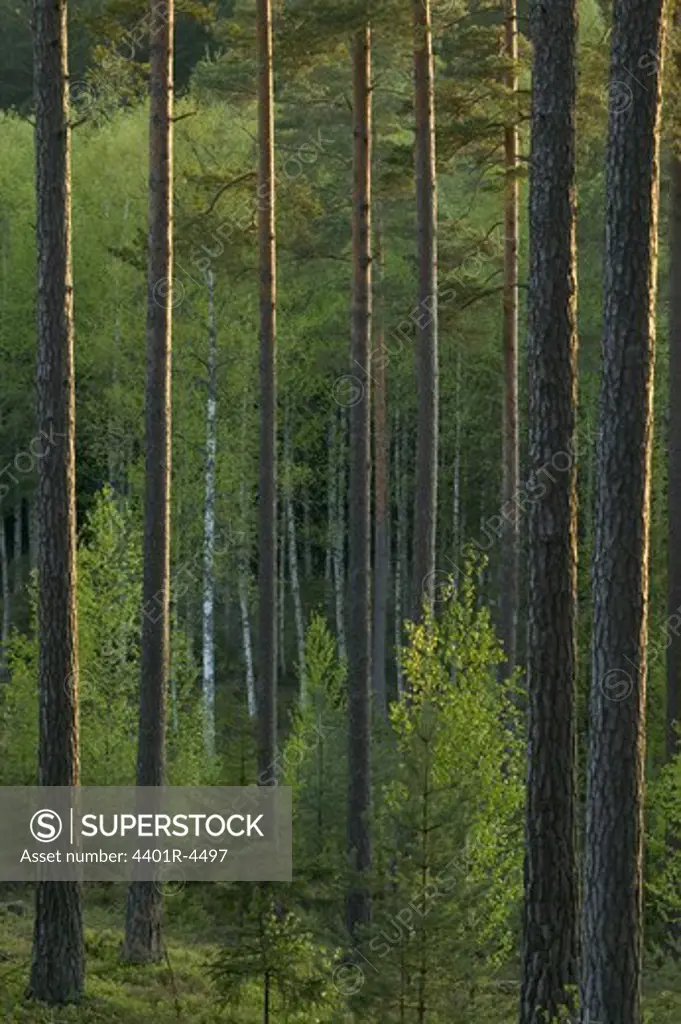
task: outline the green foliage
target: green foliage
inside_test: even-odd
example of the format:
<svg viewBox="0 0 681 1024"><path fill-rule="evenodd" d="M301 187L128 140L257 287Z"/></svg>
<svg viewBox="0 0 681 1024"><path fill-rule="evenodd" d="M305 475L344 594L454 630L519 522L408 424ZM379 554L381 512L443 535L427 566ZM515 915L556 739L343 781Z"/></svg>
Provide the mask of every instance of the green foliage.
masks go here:
<svg viewBox="0 0 681 1024"><path fill-rule="evenodd" d="M141 589L141 536L134 515L106 488L95 500L78 549L78 592L81 723L81 783L85 785L131 785L136 781ZM33 627L30 637L15 633L9 651L11 678L2 698L0 728L1 775L4 785L34 785L37 771L37 733L38 725L35 578L32 585ZM172 638L172 673L173 683L168 750L169 783L189 785L213 781L212 766L206 764L202 749L202 712L196 684L196 669L183 634L175 628Z"/></svg>
<svg viewBox="0 0 681 1024"><path fill-rule="evenodd" d="M521 731L507 694L498 684L496 669L503 656L486 609L478 607L474 579L479 567L470 560L456 594L449 589L439 619L428 614L419 625L408 624L409 641L403 653L407 689L405 697L392 707L391 717L396 737L393 776L377 806L377 866L382 869L375 905L375 922L368 936L366 984L358 999L378 1019L399 1020L406 1007L420 1007L432 1020L469 1021L475 1017L475 994L484 979L506 967L517 940L517 914L522 885L523 748L517 737Z"/></svg>

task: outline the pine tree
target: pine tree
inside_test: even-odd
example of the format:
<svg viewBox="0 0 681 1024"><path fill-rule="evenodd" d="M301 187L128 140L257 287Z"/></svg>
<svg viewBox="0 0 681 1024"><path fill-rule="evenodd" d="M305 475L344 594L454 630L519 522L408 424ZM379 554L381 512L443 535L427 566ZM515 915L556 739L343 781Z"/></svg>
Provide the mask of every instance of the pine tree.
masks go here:
<svg viewBox="0 0 681 1024"><path fill-rule="evenodd" d="M36 106L36 158L38 289L37 423L50 457L39 459L38 499L39 544L38 555L39 593L39 785L44 786L76 786L79 782L79 706L76 589L75 404L73 301L71 255L71 180L66 0L38 0L35 6L34 62ZM53 1005L80 1001L84 989L84 951L80 885L76 882L38 882L36 890L36 911L29 993L33 997Z"/></svg>

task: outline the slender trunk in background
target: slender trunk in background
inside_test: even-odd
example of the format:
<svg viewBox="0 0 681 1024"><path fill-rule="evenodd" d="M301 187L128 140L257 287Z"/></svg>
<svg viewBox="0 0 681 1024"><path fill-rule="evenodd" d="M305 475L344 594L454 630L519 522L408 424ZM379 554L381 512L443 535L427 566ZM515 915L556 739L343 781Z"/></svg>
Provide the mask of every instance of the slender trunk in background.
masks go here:
<svg viewBox="0 0 681 1024"><path fill-rule="evenodd" d="M339 415L339 421L336 425L336 465L335 492L333 569L334 573L334 594L336 629L339 659L347 661L347 649L345 625L345 489L346 485L345 458L346 412L341 408Z"/></svg>
<svg viewBox="0 0 681 1024"><path fill-rule="evenodd" d="M576 677L577 511L576 470L574 453L578 347L576 309L575 192L575 135L577 0L556 0L550 5L536 4L531 11L534 52L529 212L530 259L528 308L529 446L532 493L540 496L531 504L529 524L528 760L523 961L521 992L521 1024L538 1024L558 1017L561 1007L569 1006L577 979L578 921L578 881L576 839ZM552 464L551 486L541 469Z"/></svg>
<svg viewBox="0 0 681 1024"><path fill-rule="evenodd" d="M291 472L292 468L292 456L290 432L290 425L287 412L285 430L285 483L284 510L288 543L289 575L294 608L298 659L297 667L299 678L299 700L302 706L306 700L305 641L305 631L299 578L297 540L294 508L292 494Z"/></svg>
<svg viewBox="0 0 681 1024"><path fill-rule="evenodd" d="M668 393L669 420L668 429L668 565L667 603L669 620L680 614L681 604L681 158L675 151L672 157L671 184L672 189L669 292L669 370ZM670 628L668 632L667 663L667 700L666 704L667 732L666 750L668 758L672 758L680 749L676 725L681 718L681 638L676 630Z"/></svg>
<svg viewBox="0 0 681 1024"><path fill-rule="evenodd" d="M276 775L277 727L277 516L276 471L276 265L273 70L272 13L271 0L256 0L256 35L258 102L258 202L260 281L260 464L259 487L259 593L260 597L259 638L259 783L265 785L274 783Z"/></svg>
<svg viewBox="0 0 681 1024"><path fill-rule="evenodd" d="M38 780L39 786L77 786L79 782L79 715L77 606L76 595L75 408L73 297L71 254L71 188L67 26L66 0L36 0L34 11L34 48L38 279L37 306L37 427L49 457L38 459L39 577L38 616L39 761ZM84 980L84 947L80 883L76 882L37 882L31 970L28 995L53 1006L81 1001Z"/></svg>
<svg viewBox="0 0 681 1024"><path fill-rule="evenodd" d="M138 786L162 786L165 782L166 709L170 663L170 534L171 396L173 233L173 156L172 133L173 101L173 45L174 19L173 0L152 0L150 38L149 214L148 251L148 305L146 339L144 564L140 703L137 778ZM124 959L134 962L158 961L163 955L162 933L162 895L159 887L152 881L134 881L128 890Z"/></svg>
<svg viewBox="0 0 681 1024"><path fill-rule="evenodd" d="M28 518L29 534L29 570L32 571L37 567L38 551L38 525L37 502L37 496L33 495L29 501L29 514Z"/></svg>
<svg viewBox="0 0 681 1024"><path fill-rule="evenodd" d="M278 666L282 678L286 672L286 648L285 644L286 636L285 631L286 613L286 553L287 549L286 538L285 508L281 507L280 511L278 557L278 580L277 585L278 589L277 618L278 623L277 632Z"/></svg>
<svg viewBox="0 0 681 1024"><path fill-rule="evenodd" d="M13 555L14 565L13 594L18 595L21 591L23 582L22 575L22 499L19 499L14 508L13 531Z"/></svg>
<svg viewBox="0 0 681 1024"><path fill-rule="evenodd" d="M332 600L332 585L334 530L334 514L336 502L335 495L336 474L334 440L335 409L327 432L327 449L328 453L327 474L327 528L324 573L326 603L329 608Z"/></svg>
<svg viewBox="0 0 681 1024"><path fill-rule="evenodd" d="M414 504L412 586L412 618L416 621L421 618L424 600L432 609L434 600L437 514L439 386L438 340L437 206L435 148L434 80L430 0L413 0L414 30L414 80L415 148L419 285L418 297L419 313L416 324L416 351L418 398L416 466Z"/></svg>
<svg viewBox="0 0 681 1024"><path fill-rule="evenodd" d="M304 577L305 581L311 580L313 575L310 509L310 503L309 488L304 486L302 496L303 524L303 544L304 566Z"/></svg>
<svg viewBox="0 0 681 1024"><path fill-rule="evenodd" d="M383 322L382 315L377 318L377 358L372 360L372 372L374 387L374 564L373 587L373 645L372 668L374 708L386 720L388 715L386 673L386 650L390 577L389 447L387 417L387 392L386 356L384 350ZM378 270L379 309L381 309L382 259L381 241L378 226L376 232L376 263Z"/></svg>
<svg viewBox="0 0 681 1024"><path fill-rule="evenodd" d="M662 74L663 0L618 0L614 9L610 78L611 88L606 169L606 234L601 386L599 399L593 571L593 626L583 899L583 957L580 988L580 1008L590 1019L640 1024L642 1017L643 808L645 752L646 647L649 587L649 522L652 437L659 172L659 132ZM647 66L644 81L631 76L631 69ZM621 82L627 82L629 103L621 104Z"/></svg>
<svg viewBox="0 0 681 1024"><path fill-rule="evenodd" d="M0 640L0 674L4 674L7 669L7 648L11 627L11 592L9 576L9 562L7 548L4 514L0 503L0 571L2 578L2 622Z"/></svg>
<svg viewBox="0 0 681 1024"><path fill-rule="evenodd" d="M212 758L215 754L215 663L214 640L215 576L215 509L217 436L216 431L217 384L217 330L214 305L214 291L215 279L212 271L207 272L208 304L208 341L205 474L203 573L203 651L202 668L203 672L204 742L206 754Z"/></svg>
<svg viewBox="0 0 681 1024"><path fill-rule="evenodd" d="M255 720L257 713L257 704L251 627L249 607L249 585L250 581L249 566L249 552L245 542L239 551L238 568L238 593L242 630L242 638L246 676L247 705L249 718ZM240 487L241 516L245 535L245 526L248 514L245 481L242 480Z"/></svg>
<svg viewBox="0 0 681 1024"><path fill-rule="evenodd" d="M455 450L452 501L452 539L453 559L455 564L454 573L454 586L458 587L460 572L460 563L462 555L461 489L462 434L461 395L461 379L462 373L460 348L457 347L455 374Z"/></svg>
<svg viewBox="0 0 681 1024"><path fill-rule="evenodd" d="M404 425L400 420L399 412L395 414L395 470L394 474L396 505L395 583L394 593L395 605L395 635L397 682L398 697L402 696L404 689L404 678L401 651L403 640L403 624L406 608L405 593L408 576L407 538L408 520L407 497L407 475Z"/></svg>
<svg viewBox="0 0 681 1024"><path fill-rule="evenodd" d="M369 370L372 308L371 271L371 31L368 27L358 31L353 41L353 132L354 136L352 241L353 259L352 329L351 356L362 386L362 398L350 408L349 573L350 607L348 657L348 799L347 844L350 875L346 909L347 929L356 942L359 928L370 921L369 873L371 866L370 810L371 806L371 622L370 599L370 381Z"/></svg>
<svg viewBox="0 0 681 1024"><path fill-rule="evenodd" d="M504 131L505 173L505 223L503 313L503 359L504 363L502 433L502 484L501 509L513 509L519 488L518 347L518 258L519 234L518 201L519 197L518 168L518 137L516 111L518 84L517 62L518 56L517 0L505 0L505 54L509 66L504 80L511 97L511 118ZM499 601L500 633L506 660L500 667L502 678L508 678L515 668L518 618L520 521L518 515L502 515L500 597Z"/></svg>

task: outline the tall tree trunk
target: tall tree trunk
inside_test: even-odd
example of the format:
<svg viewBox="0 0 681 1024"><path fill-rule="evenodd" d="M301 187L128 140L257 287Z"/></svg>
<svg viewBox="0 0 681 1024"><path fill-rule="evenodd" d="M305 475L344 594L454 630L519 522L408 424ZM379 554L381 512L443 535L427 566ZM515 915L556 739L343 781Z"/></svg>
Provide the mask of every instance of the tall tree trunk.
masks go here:
<svg viewBox="0 0 681 1024"><path fill-rule="evenodd" d="M389 447L387 417L387 393L386 356L384 350L384 327L382 317L382 301L379 290L379 308L381 312L377 325L377 358L372 361L374 388L374 554L373 597L373 646L372 669L374 706L384 719L388 714L386 675L386 649L390 576L390 552L389 457ZM380 235L377 229L376 234L377 264L380 290L382 279L382 256Z"/></svg>
<svg viewBox="0 0 681 1024"><path fill-rule="evenodd" d="M271 0L256 0L256 33L258 97L258 146L259 152L258 189L260 283L260 470L259 493L259 589L260 593L259 638L260 665L259 676L259 782L266 785L275 782L277 738L277 588L276 406L276 266L274 143L272 18Z"/></svg>
<svg viewBox="0 0 681 1024"><path fill-rule="evenodd" d="M518 137L515 105L518 87L517 61L518 55L517 0L505 0L505 55L510 64L506 74L506 86L511 96L511 121L506 125L504 133L505 167L505 217L503 312L503 333L504 391L502 425L502 509L512 509L519 489L518 350L518 262L519 228L518 207L519 189L517 172L518 160ZM519 516L502 515L500 602L500 632L505 654L505 662L500 666L502 677L509 677L515 667L519 592Z"/></svg>
<svg viewBox="0 0 681 1024"><path fill-rule="evenodd" d="M290 432L290 424L287 413L285 431L285 471L286 475L284 500L288 549L289 575L294 608L298 661L299 687L299 698L301 705L307 700L306 683L305 656L305 631L300 586L296 529L291 480L292 456Z"/></svg>
<svg viewBox="0 0 681 1024"><path fill-rule="evenodd" d="M600 390L593 570L593 632L583 910L583 957L580 1006L590 1019L632 1024L641 1023L643 809L646 676L645 660L648 601L650 469L651 463L659 172L659 131L663 29L663 0L617 0L614 11L610 78L611 96L606 167L606 236L601 386ZM641 82L631 72L647 63L649 72ZM621 104L621 84L626 81L630 103Z"/></svg>
<svg viewBox="0 0 681 1024"><path fill-rule="evenodd" d="M352 237L353 245L352 364L359 369L364 398L352 406L350 412L349 560L350 611L348 657L348 769L349 773L347 839L350 876L346 910L348 931L355 940L360 927L370 920L370 898L368 874L371 866L370 810L371 802L371 671L370 572L370 390L369 366L371 343L371 76L371 30L367 27L358 31L353 41L353 95L354 171Z"/></svg>
<svg viewBox="0 0 681 1024"><path fill-rule="evenodd" d="M29 537L29 569L31 571L37 567L38 555L38 524L37 495L33 494L29 500L29 513L28 517Z"/></svg>
<svg viewBox="0 0 681 1024"><path fill-rule="evenodd" d="M238 593L242 627L242 637L246 675L247 705L249 717L252 721L256 717L257 709L254 664L252 645L252 633L250 619L248 599L249 583L246 558L241 558L239 564Z"/></svg>
<svg viewBox="0 0 681 1024"><path fill-rule="evenodd" d="M162 786L165 781L166 710L170 663L170 522L172 313L173 255L172 241L173 167L172 123L173 111L173 43L174 21L173 0L151 0L149 170L148 287L146 345L145 446L145 509L141 673L137 781L138 786ZM162 933L162 897L159 887L151 881L133 881L128 892L124 958L132 963L160 960L163 954Z"/></svg>
<svg viewBox="0 0 681 1024"><path fill-rule="evenodd" d="M74 341L71 251L71 195L67 25L66 0L36 0L34 11L34 40L38 277L37 425L46 446L50 444L50 457L38 460L39 572L38 625L39 653L39 785L44 786L78 786L79 780L78 653L76 578L75 428ZM81 888L78 882L39 882L36 887L36 907L29 995L51 1005L78 1002L83 995L84 963Z"/></svg>
<svg viewBox="0 0 681 1024"><path fill-rule="evenodd" d="M668 396L669 414L668 437L668 568L667 600L669 620L680 615L681 603L681 158L675 152L672 158L671 180L672 188L669 294L669 369ZM667 700L666 704L667 726L667 757L672 758L679 750L677 727L681 719L681 637L676 630L670 628L668 635L670 643L667 649Z"/></svg>
<svg viewBox="0 0 681 1024"><path fill-rule="evenodd" d="M578 895L576 852L575 704L576 668L577 508L574 442L577 377L575 210L575 131L577 0L558 0L550 5L535 4L532 9L532 36L534 47L530 181L530 269L528 307L529 425L530 471L535 484L529 523L529 608L528 678L529 724L523 961L521 1008L521 1024L538 1024L558 1017L560 1008L568 1004L577 979ZM540 469L559 457L564 458L547 488Z"/></svg>
<svg viewBox="0 0 681 1024"><path fill-rule="evenodd" d="M207 374L206 443L204 517L203 586L203 688L205 743L206 754L212 758L215 754L215 664L214 641L215 573L215 508L217 435L216 428L217 386L217 330L214 305L214 289L215 279L212 271L207 272L208 304L208 349Z"/></svg>
<svg viewBox="0 0 681 1024"><path fill-rule="evenodd" d="M413 0L414 34L414 72L415 150L419 273L419 315L416 322L416 345L418 401L416 471L414 502L412 589L412 618L420 620L424 599L431 608L434 602L437 512L439 404L437 230L434 87L431 11L430 0Z"/></svg>
<svg viewBox="0 0 681 1024"><path fill-rule="evenodd" d="M336 425L336 473L335 486L334 539L333 562L335 616L339 659L347 661L347 649L345 623L345 489L346 485L345 462L345 442L346 426L345 411L341 408L339 415L339 421Z"/></svg>

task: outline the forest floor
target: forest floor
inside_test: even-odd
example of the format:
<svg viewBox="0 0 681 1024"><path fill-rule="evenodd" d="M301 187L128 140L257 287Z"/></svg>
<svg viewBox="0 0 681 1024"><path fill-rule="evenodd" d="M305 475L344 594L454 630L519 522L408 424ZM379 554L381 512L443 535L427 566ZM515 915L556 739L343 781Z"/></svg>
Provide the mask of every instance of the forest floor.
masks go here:
<svg viewBox="0 0 681 1024"><path fill-rule="evenodd" d="M177 1024L260 1023L262 1019L257 990L253 986L253 997L231 1013L218 1003L206 968L219 948L189 899L166 899L166 924L167 960L156 965L138 966L121 963L120 956L123 931L124 890L116 885L87 894L85 902L85 930L87 965L86 997L80 1006L52 1009L24 1000L32 937L32 894L28 890L0 899L0 1020L6 1024ZM681 1020L681 967L667 964L647 980L645 1024L679 1024ZM497 987L493 1001L484 1000L484 1024L514 1024L516 1019L517 993L510 991L500 992ZM323 1019L312 1012L310 1023Z"/></svg>

